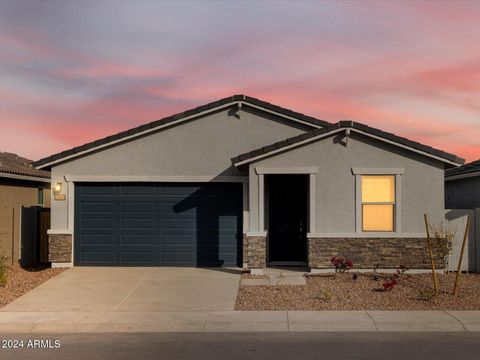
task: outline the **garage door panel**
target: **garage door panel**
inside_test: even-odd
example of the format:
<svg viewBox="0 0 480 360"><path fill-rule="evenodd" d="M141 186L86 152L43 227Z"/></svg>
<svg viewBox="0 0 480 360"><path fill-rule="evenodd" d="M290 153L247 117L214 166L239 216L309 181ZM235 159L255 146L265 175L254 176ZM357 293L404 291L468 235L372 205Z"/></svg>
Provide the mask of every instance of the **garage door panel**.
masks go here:
<svg viewBox="0 0 480 360"><path fill-rule="evenodd" d="M193 231L193 230L184 229L183 231L187 232L187 231L191 233L189 234L176 234L173 236L162 236L161 240L161 244L164 245L187 245L191 246L196 244L196 237Z"/></svg>
<svg viewBox="0 0 480 360"><path fill-rule="evenodd" d="M115 245L116 243L116 236L111 234L101 234L96 233L92 234L84 234L79 237L75 239L75 241L79 241L81 245Z"/></svg>
<svg viewBox="0 0 480 360"><path fill-rule="evenodd" d="M125 185L120 187L120 194L123 196L143 196L147 195L151 196L155 195L155 187L150 185L151 184L144 184L140 185Z"/></svg>
<svg viewBox="0 0 480 360"><path fill-rule="evenodd" d="M116 204L110 201L106 202L83 202L79 210L83 213L115 213L116 211Z"/></svg>
<svg viewBox="0 0 480 360"><path fill-rule="evenodd" d="M121 235L120 238L120 245L131 245L135 246L142 245L155 245L157 240L156 234L146 235L148 234L144 234L140 235Z"/></svg>
<svg viewBox="0 0 480 360"><path fill-rule="evenodd" d="M116 188L108 185L109 184L84 184L80 190L79 193L84 196L95 195L93 196L110 195L116 195Z"/></svg>
<svg viewBox="0 0 480 360"><path fill-rule="evenodd" d="M154 219L144 219L138 218L140 219L122 219L121 224L121 229L124 230L137 229L135 230L144 229L154 229L156 226L156 220Z"/></svg>
<svg viewBox="0 0 480 360"><path fill-rule="evenodd" d="M117 264L116 252L100 251L84 251L79 254L81 263L86 265L103 264Z"/></svg>
<svg viewBox="0 0 480 360"><path fill-rule="evenodd" d="M149 202L130 202L122 203L121 206L121 212L124 213L155 213L156 211L156 204L153 200Z"/></svg>
<svg viewBox="0 0 480 360"><path fill-rule="evenodd" d="M157 183L152 184L76 184L75 199L75 264L80 265L129 265L136 266L159 265L204 266L238 265L241 259L242 189L241 184L228 183L186 184Z"/></svg>
<svg viewBox="0 0 480 360"><path fill-rule="evenodd" d="M82 228L95 229L115 229L117 223L116 219L109 219L89 218L85 218L80 221L80 227Z"/></svg>

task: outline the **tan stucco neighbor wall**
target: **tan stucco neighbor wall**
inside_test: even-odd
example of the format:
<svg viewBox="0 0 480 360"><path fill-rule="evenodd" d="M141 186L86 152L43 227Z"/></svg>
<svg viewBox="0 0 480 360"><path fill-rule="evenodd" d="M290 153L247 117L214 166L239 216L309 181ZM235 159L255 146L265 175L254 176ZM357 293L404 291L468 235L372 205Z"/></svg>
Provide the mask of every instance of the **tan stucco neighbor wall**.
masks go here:
<svg viewBox="0 0 480 360"><path fill-rule="evenodd" d="M3 181L0 178L0 255L4 255L8 258L9 264L16 264L20 257L20 241L21 207L24 206L26 207L38 205L38 188L44 188L44 207L50 207L50 184L42 183L35 183L19 181L13 181L9 180Z"/></svg>

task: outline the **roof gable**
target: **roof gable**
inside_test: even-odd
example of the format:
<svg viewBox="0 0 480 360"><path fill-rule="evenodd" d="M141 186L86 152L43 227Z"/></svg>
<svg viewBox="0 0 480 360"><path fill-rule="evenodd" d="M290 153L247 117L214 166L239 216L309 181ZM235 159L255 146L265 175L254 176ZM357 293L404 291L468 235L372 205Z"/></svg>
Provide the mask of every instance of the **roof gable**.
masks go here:
<svg viewBox="0 0 480 360"><path fill-rule="evenodd" d="M304 144L320 140L327 137L332 134L343 131L354 131L372 137L426 156L431 157L451 165L457 166L463 164L464 160L454 155L393 134L359 123L351 121L340 121L340 122L293 137L240 155L232 159L232 163L236 166L246 164L265 157L273 155L276 153L290 150Z"/></svg>
<svg viewBox="0 0 480 360"><path fill-rule="evenodd" d="M332 124L328 122L309 116L245 95L235 95L230 97L225 98L179 113L164 118L97 140L82 145L44 158L37 161L34 164L38 169L47 168L55 163L62 162L114 144L132 139L153 132L158 131L165 127L195 118L198 118L220 109L226 108L236 104L240 108L244 105L272 113L286 119L304 124L310 126L312 129L321 128Z"/></svg>

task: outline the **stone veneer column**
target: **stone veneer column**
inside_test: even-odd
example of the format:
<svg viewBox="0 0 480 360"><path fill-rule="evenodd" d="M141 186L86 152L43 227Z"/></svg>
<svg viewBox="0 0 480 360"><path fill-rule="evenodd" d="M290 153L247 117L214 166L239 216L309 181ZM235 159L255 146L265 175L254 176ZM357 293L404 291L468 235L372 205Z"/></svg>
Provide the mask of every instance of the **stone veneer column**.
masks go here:
<svg viewBox="0 0 480 360"><path fill-rule="evenodd" d="M338 255L351 258L355 269L373 269L378 264L379 268L388 269L398 268L401 264L407 266L411 269L430 269L430 263L426 238L310 238L308 241L308 262L310 269L332 269L330 261L331 257ZM443 269L445 265L444 260L439 256L436 244L433 244L435 263L438 269Z"/></svg>
<svg viewBox="0 0 480 360"><path fill-rule="evenodd" d="M55 263L70 263L72 260L72 234L49 234L49 261Z"/></svg>
<svg viewBox="0 0 480 360"><path fill-rule="evenodd" d="M262 236L251 236L247 238L247 260L248 266L251 270L254 269L262 269L266 267L266 237Z"/></svg>

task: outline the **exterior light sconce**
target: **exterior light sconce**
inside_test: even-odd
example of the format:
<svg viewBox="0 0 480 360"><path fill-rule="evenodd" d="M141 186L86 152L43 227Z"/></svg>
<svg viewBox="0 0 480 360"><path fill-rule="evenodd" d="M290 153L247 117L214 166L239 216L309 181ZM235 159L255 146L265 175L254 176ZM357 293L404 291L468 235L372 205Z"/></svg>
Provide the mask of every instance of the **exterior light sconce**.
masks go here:
<svg viewBox="0 0 480 360"><path fill-rule="evenodd" d="M53 190L54 200L59 201L64 201L66 200L66 196L65 194L61 194L63 186L62 182L58 182L54 185Z"/></svg>
<svg viewBox="0 0 480 360"><path fill-rule="evenodd" d="M61 193L62 189L62 182L57 182L55 186L53 187L53 191L54 195L59 195Z"/></svg>

